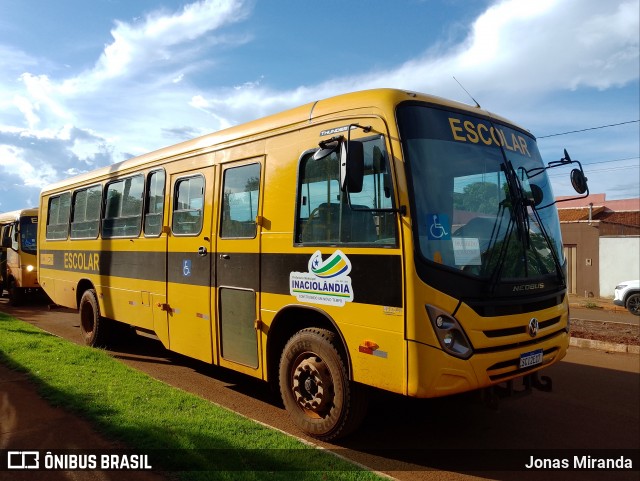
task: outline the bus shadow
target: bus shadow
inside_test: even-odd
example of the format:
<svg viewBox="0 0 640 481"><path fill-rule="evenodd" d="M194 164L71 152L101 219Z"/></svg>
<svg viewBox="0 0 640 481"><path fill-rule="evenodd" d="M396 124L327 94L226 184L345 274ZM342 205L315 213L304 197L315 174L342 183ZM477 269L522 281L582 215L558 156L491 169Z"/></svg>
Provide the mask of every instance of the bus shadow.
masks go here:
<svg viewBox="0 0 640 481"><path fill-rule="evenodd" d="M159 340L148 338L144 336L132 334L113 340L109 347L110 354L117 359L125 361L155 365L160 364L172 365L178 367L188 369L198 374L224 384L225 388L276 407L283 407L280 397L270 389L268 384L263 381L223 367L213 365L167 350Z"/></svg>
<svg viewBox="0 0 640 481"><path fill-rule="evenodd" d="M636 471L607 472L607 479L637 479L640 442L639 414L637 409L640 393L637 374L563 362L546 370L556 381L553 393L535 392L521 398L503 400L497 409L490 409L472 395L462 395L439 399L421 400L377 392L372 397L368 416L358 432L338 444L342 448L373 456L373 469L407 471L443 470L502 480L540 479L541 472L524 468L532 457L568 458L572 464L574 456L610 457L633 456ZM603 471L580 470L580 479L602 479ZM545 479L567 479L568 471L544 471Z"/></svg>

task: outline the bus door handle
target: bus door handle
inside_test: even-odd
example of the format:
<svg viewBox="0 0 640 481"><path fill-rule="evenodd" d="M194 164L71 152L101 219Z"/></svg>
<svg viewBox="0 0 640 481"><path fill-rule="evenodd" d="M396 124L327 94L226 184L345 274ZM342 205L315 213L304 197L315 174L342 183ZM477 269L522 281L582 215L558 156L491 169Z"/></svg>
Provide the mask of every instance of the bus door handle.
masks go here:
<svg viewBox="0 0 640 481"><path fill-rule="evenodd" d="M198 249L198 255L201 257L205 257L207 254L207 248L204 246L200 246Z"/></svg>
<svg viewBox="0 0 640 481"><path fill-rule="evenodd" d="M230 258L231 257L227 254L220 254L220 259L225 260L229 260Z"/></svg>

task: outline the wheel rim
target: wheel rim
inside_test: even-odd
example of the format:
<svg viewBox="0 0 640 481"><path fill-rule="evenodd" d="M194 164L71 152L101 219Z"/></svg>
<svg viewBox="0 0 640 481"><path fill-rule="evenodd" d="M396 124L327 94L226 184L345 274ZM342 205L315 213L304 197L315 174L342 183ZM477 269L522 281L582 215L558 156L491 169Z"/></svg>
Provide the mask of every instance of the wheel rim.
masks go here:
<svg viewBox="0 0 640 481"><path fill-rule="evenodd" d="M630 298L628 303L629 309L631 312L636 313L640 312L640 296L635 296L631 298Z"/></svg>
<svg viewBox="0 0 640 481"><path fill-rule="evenodd" d="M292 390L296 401L299 407L312 417L320 418L326 416L332 406L333 398L333 380L330 372L325 362L314 353L306 353L298 357L293 365Z"/></svg>

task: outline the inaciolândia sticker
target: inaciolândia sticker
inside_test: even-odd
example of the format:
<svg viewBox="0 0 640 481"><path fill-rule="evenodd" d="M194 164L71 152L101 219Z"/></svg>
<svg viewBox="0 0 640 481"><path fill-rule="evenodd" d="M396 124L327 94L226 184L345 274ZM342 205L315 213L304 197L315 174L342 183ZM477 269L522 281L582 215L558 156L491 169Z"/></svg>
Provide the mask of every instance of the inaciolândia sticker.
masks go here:
<svg viewBox="0 0 640 481"><path fill-rule="evenodd" d="M348 275L351 270L351 264L347 256L337 249L330 257L323 261L321 253L318 249L310 258L308 264L308 272L290 272L290 292L298 301L336 306L343 306L347 302L353 302L353 292L351 279Z"/></svg>

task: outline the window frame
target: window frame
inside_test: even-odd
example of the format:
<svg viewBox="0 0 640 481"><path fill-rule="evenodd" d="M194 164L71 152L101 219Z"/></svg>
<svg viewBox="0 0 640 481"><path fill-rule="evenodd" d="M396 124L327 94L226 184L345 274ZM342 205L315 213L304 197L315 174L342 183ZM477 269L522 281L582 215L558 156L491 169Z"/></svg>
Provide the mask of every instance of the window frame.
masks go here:
<svg viewBox="0 0 640 481"><path fill-rule="evenodd" d="M100 183L94 184L74 190L71 199L71 204L69 222L69 238L73 240L90 240L99 238L101 234L100 230L103 216L102 208L104 193L103 185ZM76 211L76 203L77 195L82 192L88 192L96 187L100 188L100 198L98 204L100 208L97 219L85 220L81 222L97 222L97 227L95 236L78 237L73 235L73 227L74 223L81 223L79 222L74 222ZM85 206L85 216L86 214L86 204ZM88 203L88 196L87 198L87 205Z"/></svg>
<svg viewBox="0 0 640 481"><path fill-rule="evenodd" d="M261 162L249 162L249 163L227 167L223 170L222 177L221 193L222 197L220 203L220 226L218 236L219 234L220 239L230 240L235 239L255 239L258 235L258 225L255 218L256 216L260 215L260 212L262 200L262 184L263 166ZM228 234L225 230L225 183L227 173L234 170L245 168L257 165L258 169L258 174L257 205L255 210L256 214L253 220L253 235L226 235ZM244 191L248 193L252 191Z"/></svg>
<svg viewBox="0 0 640 481"><path fill-rule="evenodd" d="M183 176L175 179L173 186L173 192L171 218L171 227L172 235L179 237L195 237L201 234L204 223L204 209L206 200L205 196L206 192L206 177L201 173L196 173ZM200 209L176 209L178 198L178 189L180 184L186 180L195 179L196 178L202 178L202 205ZM200 224L198 232L190 232L184 233L176 232L175 227L175 216L176 212L182 212L195 211L200 210Z"/></svg>
<svg viewBox="0 0 640 481"><path fill-rule="evenodd" d="M66 191L59 194L53 195L48 198L47 215L47 222L45 228L45 239L48 241L63 241L69 239L70 231L70 225L72 201L73 196L71 191ZM60 199L65 195L69 195L69 200L67 212L67 219L66 223L61 223L51 224L51 205L53 200ZM66 226L66 229L62 232L64 235L57 237L50 236L49 226ZM58 213L56 222L59 218L60 209L58 205Z"/></svg>
<svg viewBox="0 0 640 481"><path fill-rule="evenodd" d="M387 213L394 216L394 231L393 242L383 243L379 239L375 241L362 241L354 242L337 240L333 241L321 242L316 240L310 241L303 241L302 236L303 230L301 220L301 210L303 206L301 200L303 186L308 184L303 183L304 178L303 163L305 167L313 154L319 150L319 146L302 152L298 160L296 188L295 209L295 214L293 230L293 247L323 247L366 248L397 248L399 244L399 229L397 223L397 217L395 213ZM384 147L384 154L392 191L390 196L392 209L396 204L397 188L394 177L390 159L390 150L387 142L388 137L381 133L375 133L377 134L355 139L352 139L361 142L372 141L376 139L381 139ZM373 215L376 215L376 208L366 209L352 209L352 212L369 212ZM346 193L346 195L357 195L357 193ZM337 191L341 193L339 186ZM379 229L378 224L375 229ZM341 202L347 202L346 199Z"/></svg>
<svg viewBox="0 0 640 481"><path fill-rule="evenodd" d="M144 209L144 205L146 181L144 173L139 172L125 177L114 179L106 183L103 187L103 193L101 203L102 214L100 219L101 229L100 234L102 239L135 238L139 238L142 231L142 224ZM140 201L140 208L139 215L130 215L122 216L122 212L124 204L124 199L121 200L119 206L119 215L115 217L107 217L107 208L109 187L119 183L126 183L127 180L136 178L137 177L142 179L142 188ZM138 217L138 224L137 233L133 234L115 235L105 235L105 222L111 220L134 219Z"/></svg>
<svg viewBox="0 0 640 481"><path fill-rule="evenodd" d="M146 175L144 190L144 201L142 219L142 230L144 237L152 238L156 238L162 235L164 227L164 215L166 203L166 190L167 175L164 168L150 170ZM162 208L160 212L149 213L149 208L151 201L150 192L151 194L150 182L154 174L158 174L162 173L163 177L162 192ZM147 227L147 219L149 215L157 215L160 214L160 229L158 233L149 233Z"/></svg>

